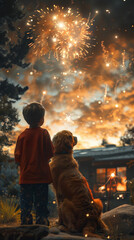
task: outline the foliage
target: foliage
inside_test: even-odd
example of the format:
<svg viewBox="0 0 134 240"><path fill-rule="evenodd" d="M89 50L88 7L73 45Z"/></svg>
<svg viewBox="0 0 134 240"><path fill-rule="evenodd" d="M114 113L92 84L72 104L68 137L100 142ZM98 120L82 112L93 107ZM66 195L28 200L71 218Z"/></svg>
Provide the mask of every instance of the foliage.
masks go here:
<svg viewBox="0 0 134 240"><path fill-rule="evenodd" d="M20 99L20 95L24 94L24 92L29 88L25 87L24 88L20 86L19 85L15 86L11 83L9 83L7 79L6 80L0 81L0 151L2 156L2 150L4 146L10 146L12 143L12 141L10 141L10 136L12 131L19 121L18 116L17 109L13 107L13 103L18 100Z"/></svg>
<svg viewBox="0 0 134 240"><path fill-rule="evenodd" d="M18 191L16 188L18 187L17 182L18 177L17 172L17 170L15 164L14 165L10 162L10 158L8 154L8 151L6 150L5 149L12 145L14 136L13 131L16 125L18 124L19 120L17 109L12 105L22 97L19 96L23 95L28 88L26 87L22 87L19 85L15 85L11 83L6 79L7 80L0 81L0 186L1 186L0 190L0 194L5 193L5 192L9 195L16 195Z"/></svg>
<svg viewBox="0 0 134 240"><path fill-rule="evenodd" d="M124 134L120 139L122 143L123 146L129 145L133 145L134 143L134 126L132 124L128 124L127 126L126 124L126 129Z"/></svg>
<svg viewBox="0 0 134 240"><path fill-rule="evenodd" d="M102 140L101 146L105 146L109 143L108 142L104 137Z"/></svg>
<svg viewBox="0 0 134 240"><path fill-rule="evenodd" d="M13 64L20 66L24 68L28 66L30 64L28 63L23 63L24 58L28 52L29 48L29 44L31 40L27 38L27 34L25 31L22 37L20 31L22 30L16 25L17 21L21 21L22 18L23 20L24 14L22 10L21 5L19 7L19 1L17 0L0 0L0 68L11 68ZM10 37L10 33L12 33L12 34L16 40L16 44Z"/></svg>
<svg viewBox="0 0 134 240"><path fill-rule="evenodd" d="M0 224L4 224L13 222L17 222L19 221L20 209L18 209L18 204L13 200L15 199L0 198Z"/></svg>
<svg viewBox="0 0 134 240"><path fill-rule="evenodd" d="M1 169L0 186L1 186L0 191L0 195L4 195L9 197L14 196L16 196L17 197L19 192L19 188L18 177L17 167L14 161L13 161L9 163L9 161L4 161L2 165L1 164Z"/></svg>

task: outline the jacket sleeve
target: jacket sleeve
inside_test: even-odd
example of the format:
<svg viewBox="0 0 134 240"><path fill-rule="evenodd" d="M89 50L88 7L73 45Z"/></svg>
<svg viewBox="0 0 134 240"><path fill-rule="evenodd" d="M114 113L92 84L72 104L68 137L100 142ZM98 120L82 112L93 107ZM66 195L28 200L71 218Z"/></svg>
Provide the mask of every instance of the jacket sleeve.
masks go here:
<svg viewBox="0 0 134 240"><path fill-rule="evenodd" d="M16 163L20 163L21 155L22 149L21 142L19 138L19 136L16 143L15 152L14 150L15 161Z"/></svg>
<svg viewBox="0 0 134 240"><path fill-rule="evenodd" d="M45 129L44 133L45 143L44 142L45 146L45 155L48 161L49 161L52 156L53 158L54 152L54 148L49 134L47 130Z"/></svg>

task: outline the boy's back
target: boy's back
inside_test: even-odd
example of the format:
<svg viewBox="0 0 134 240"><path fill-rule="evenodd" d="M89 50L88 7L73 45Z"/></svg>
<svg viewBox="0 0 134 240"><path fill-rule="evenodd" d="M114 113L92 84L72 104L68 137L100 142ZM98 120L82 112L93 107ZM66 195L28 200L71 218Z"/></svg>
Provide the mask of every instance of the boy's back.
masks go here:
<svg viewBox="0 0 134 240"><path fill-rule="evenodd" d="M47 130L40 127L36 127L38 128L28 128L19 135L15 151L15 159L20 165L20 179L19 183L21 184L40 183L49 183L52 181L48 162L49 160L53 155L53 147L52 147L49 134Z"/></svg>

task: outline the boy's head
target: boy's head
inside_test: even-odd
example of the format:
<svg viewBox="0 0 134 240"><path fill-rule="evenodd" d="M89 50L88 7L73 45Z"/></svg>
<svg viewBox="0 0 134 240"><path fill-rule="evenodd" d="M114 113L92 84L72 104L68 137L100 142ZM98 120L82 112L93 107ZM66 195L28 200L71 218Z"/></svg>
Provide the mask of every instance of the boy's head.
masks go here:
<svg viewBox="0 0 134 240"><path fill-rule="evenodd" d="M43 106L40 103L34 102L30 104L29 104L25 107L23 109L23 116L25 120L30 126L31 127L37 127L42 125L44 121L45 110Z"/></svg>

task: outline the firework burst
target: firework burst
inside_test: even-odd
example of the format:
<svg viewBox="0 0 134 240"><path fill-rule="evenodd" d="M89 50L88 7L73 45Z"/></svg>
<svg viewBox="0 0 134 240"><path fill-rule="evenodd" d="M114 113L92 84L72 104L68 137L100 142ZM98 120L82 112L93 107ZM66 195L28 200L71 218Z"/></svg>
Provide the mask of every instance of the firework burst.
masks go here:
<svg viewBox="0 0 134 240"><path fill-rule="evenodd" d="M45 12L44 9L36 10L32 17L31 15L26 25L30 28L28 29L33 32L32 38L34 42L30 44L30 47L33 47L34 54L38 56L42 56L52 52L54 56L57 60L60 59L67 59L71 60L77 58L84 57L88 53L88 49L90 46L89 42L91 33L90 29L91 23L92 25L93 20L88 19L83 19L77 11L76 15L71 8L67 9L61 8L55 6L51 9L47 8Z"/></svg>

